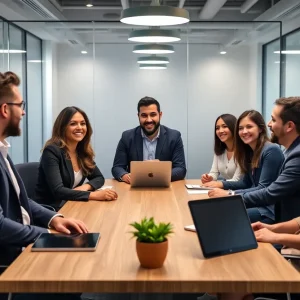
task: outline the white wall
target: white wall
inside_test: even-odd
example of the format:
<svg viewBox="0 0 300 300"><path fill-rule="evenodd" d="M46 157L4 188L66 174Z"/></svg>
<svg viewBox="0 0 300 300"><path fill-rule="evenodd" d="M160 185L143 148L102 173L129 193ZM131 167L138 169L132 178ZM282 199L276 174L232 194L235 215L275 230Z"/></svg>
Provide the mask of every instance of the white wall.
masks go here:
<svg viewBox="0 0 300 300"><path fill-rule="evenodd" d="M123 130L135 127L138 123L136 106L139 99L147 95L155 98L160 102L163 113L162 124L181 131L187 159L188 173L188 178L198 178L201 173L209 171L211 165L213 153L213 145L214 123L217 116L223 113L231 113L237 116L247 109L257 107L257 99L255 99L257 84L253 78L250 66L252 49L247 46L243 46L230 50L227 55L220 55L217 46L193 44L188 46L181 44L175 46L175 53L169 56L171 62L167 70L153 71L139 70L136 63L137 55L132 53L132 44L119 45L105 44L96 46L94 62L92 48L87 55L82 55L79 50L65 45L57 45L57 98L53 100L53 119L65 106L76 105L86 111L92 123L94 131L94 138L93 142L96 155L96 161L106 178L111 178L111 168L117 144Z"/></svg>

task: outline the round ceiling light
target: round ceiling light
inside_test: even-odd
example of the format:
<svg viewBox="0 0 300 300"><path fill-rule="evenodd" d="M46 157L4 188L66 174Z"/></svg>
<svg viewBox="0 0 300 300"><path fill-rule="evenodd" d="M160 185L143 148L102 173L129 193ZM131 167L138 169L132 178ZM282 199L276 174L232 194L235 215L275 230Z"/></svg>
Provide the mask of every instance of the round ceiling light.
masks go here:
<svg viewBox="0 0 300 300"><path fill-rule="evenodd" d="M133 25L150 26L167 26L178 25L183 24L189 22L189 12L182 8L166 6L154 5L152 6L144 6L138 7L128 8L122 11L121 18L120 22L127 24Z"/></svg>
<svg viewBox="0 0 300 300"><path fill-rule="evenodd" d="M145 45L138 45L134 46L133 51L134 53L143 54L167 54L174 53L174 47L170 45L156 44L147 44Z"/></svg>
<svg viewBox="0 0 300 300"><path fill-rule="evenodd" d="M141 30L135 30L130 33L128 40L131 41L135 42L152 43L160 43L167 42L165 43L180 41L180 35L178 30L173 30L153 29L143 29Z"/></svg>
<svg viewBox="0 0 300 300"><path fill-rule="evenodd" d="M169 63L169 59L166 57L161 57L157 56L153 55L155 56L139 57L137 61L140 64L167 64Z"/></svg>
<svg viewBox="0 0 300 300"><path fill-rule="evenodd" d="M167 65L163 64L153 65L155 64L140 64L139 67L141 69L156 70L154 69L158 70L167 69Z"/></svg>

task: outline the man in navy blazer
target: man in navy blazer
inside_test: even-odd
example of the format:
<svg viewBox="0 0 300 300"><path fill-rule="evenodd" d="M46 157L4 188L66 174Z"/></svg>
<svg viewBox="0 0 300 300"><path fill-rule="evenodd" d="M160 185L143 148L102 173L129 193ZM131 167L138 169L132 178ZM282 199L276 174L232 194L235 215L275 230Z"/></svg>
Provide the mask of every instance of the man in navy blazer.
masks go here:
<svg viewBox="0 0 300 300"><path fill-rule="evenodd" d="M287 221L300 216L300 97L290 97L288 98L281 98L275 101L275 106L272 112L271 121L267 124L272 132L272 140L284 146L286 150L284 151L285 158L278 178L266 188L251 192L247 192L242 195L246 206L247 207L265 206L275 204L275 221L280 222Z"/></svg>
<svg viewBox="0 0 300 300"><path fill-rule="evenodd" d="M123 132L122 136L117 147L112 169L112 175L118 180L131 184L130 175L130 162L135 161L152 160L157 159L161 161L172 161L172 173L171 180L174 181L184 179L186 172L185 158L183 144L180 132L159 124L162 116L159 102L153 98L149 97L143 97L138 104L138 115L140 126Z"/></svg>
<svg viewBox="0 0 300 300"><path fill-rule="evenodd" d="M71 232L87 232L87 229L83 222L71 219L67 219L62 216L45 208L28 198L27 194L22 181L13 164L8 154L9 144L5 139L10 136L18 136L22 133L19 126L22 118L25 114L25 102L23 101L18 88L20 81L17 75L11 72L0 73L0 265L8 265L21 253L22 249L31 243L42 233L51 232L50 227L56 231L68 234Z"/></svg>

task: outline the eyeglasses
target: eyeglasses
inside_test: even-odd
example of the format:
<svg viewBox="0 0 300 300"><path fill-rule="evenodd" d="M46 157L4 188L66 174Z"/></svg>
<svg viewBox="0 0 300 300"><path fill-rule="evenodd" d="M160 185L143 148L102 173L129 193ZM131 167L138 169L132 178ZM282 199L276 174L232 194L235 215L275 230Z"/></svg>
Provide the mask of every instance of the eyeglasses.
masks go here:
<svg viewBox="0 0 300 300"><path fill-rule="evenodd" d="M19 103L6 103L4 104L10 105L14 105L18 106L23 110L25 110L26 104L26 103L27 102L23 101Z"/></svg>

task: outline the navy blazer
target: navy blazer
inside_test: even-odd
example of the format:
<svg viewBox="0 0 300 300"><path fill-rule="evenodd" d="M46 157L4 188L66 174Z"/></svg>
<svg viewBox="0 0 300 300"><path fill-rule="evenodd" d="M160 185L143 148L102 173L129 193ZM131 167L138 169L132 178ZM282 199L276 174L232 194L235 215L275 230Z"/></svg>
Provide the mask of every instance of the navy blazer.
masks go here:
<svg viewBox="0 0 300 300"><path fill-rule="evenodd" d="M169 128L160 124L160 134L158 139L156 148L155 159L159 159L161 161L172 161L172 173L171 180L173 181L185 179L186 171L184 148L180 132ZM130 172L130 161L143 161L143 140L140 126L135 128L130 130L124 131L117 147L112 169L112 174L116 180L120 180L123 175Z"/></svg>
<svg viewBox="0 0 300 300"><path fill-rule="evenodd" d="M284 156L279 146L270 142L266 142L262 150L260 157L258 168L252 169L250 165L248 172L244 175L242 179L238 181L223 181L223 186L225 190L229 189L236 190L236 194L240 194L243 195L247 193L268 187L270 184L276 180L279 174L284 160ZM275 219L274 212L274 205L272 205L260 207L260 206L257 207L261 215L265 215L266 216L273 220Z"/></svg>
<svg viewBox="0 0 300 300"><path fill-rule="evenodd" d="M20 196L18 197L15 189L8 169L1 153L0 155L0 265L9 265L21 252L22 247L25 247L31 243L43 232L48 232L46 228L50 220L55 214L55 212L45 208L28 198L24 185L9 156L7 156L20 188ZM20 205L29 213L31 224L29 225L23 225L22 215Z"/></svg>
<svg viewBox="0 0 300 300"><path fill-rule="evenodd" d="M265 206L275 204L275 217L276 221L281 222L290 220L296 217L300 216L300 137L298 136L289 148L284 152L285 159L278 177L272 184L265 188L244 194L243 197L246 207Z"/></svg>
<svg viewBox="0 0 300 300"><path fill-rule="evenodd" d="M81 191L73 189L74 181L74 172L71 160L67 159L65 150L53 144L46 147L43 151L39 166L38 181L36 188L36 199L39 203L46 204L59 208L63 200L73 200L88 201L89 196L91 191ZM84 175L81 181L77 186L79 186L83 184L86 178L90 181L86 182L91 185L94 190L101 188L105 181L104 177L96 165L92 173L86 177Z"/></svg>

